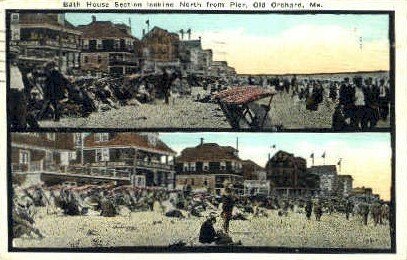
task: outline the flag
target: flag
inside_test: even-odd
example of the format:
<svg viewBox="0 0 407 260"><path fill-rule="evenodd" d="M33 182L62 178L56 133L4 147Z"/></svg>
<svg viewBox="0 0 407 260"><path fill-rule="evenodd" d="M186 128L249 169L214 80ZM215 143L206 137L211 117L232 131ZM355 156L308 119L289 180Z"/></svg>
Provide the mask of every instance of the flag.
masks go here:
<svg viewBox="0 0 407 260"><path fill-rule="evenodd" d="M150 23L149 20L146 20L146 23L149 27Z"/></svg>
<svg viewBox="0 0 407 260"><path fill-rule="evenodd" d="M310 158L314 159L314 154L313 152L310 156Z"/></svg>
<svg viewBox="0 0 407 260"><path fill-rule="evenodd" d="M275 143L272 147L274 150L276 147Z"/></svg>
<svg viewBox="0 0 407 260"><path fill-rule="evenodd" d="M324 158L326 157L326 152L324 152L321 157Z"/></svg>

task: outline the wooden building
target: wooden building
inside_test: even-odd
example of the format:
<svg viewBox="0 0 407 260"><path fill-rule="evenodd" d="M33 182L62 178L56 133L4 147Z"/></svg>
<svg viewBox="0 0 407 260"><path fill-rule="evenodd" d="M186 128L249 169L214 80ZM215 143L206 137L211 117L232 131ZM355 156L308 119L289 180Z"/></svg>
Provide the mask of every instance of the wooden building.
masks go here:
<svg viewBox="0 0 407 260"><path fill-rule="evenodd" d="M179 46L180 40L178 34L169 32L159 27L156 26L143 36L142 41L143 67L143 71L149 71L156 72L161 70L164 68L171 68L180 69L179 52Z"/></svg>
<svg viewBox="0 0 407 260"><path fill-rule="evenodd" d="M78 152L83 150L83 161L77 160L76 163L77 169L85 169L91 173L110 175L116 177L120 176L126 178L130 178L131 183L141 186L151 186L173 188L175 181L174 168L173 164L175 152L159 139L158 134L151 133L149 134L125 133L92 133L84 138L84 142L83 147L78 148Z"/></svg>
<svg viewBox="0 0 407 260"><path fill-rule="evenodd" d="M119 74L119 75L136 73L139 69L139 64L141 57L141 42L136 38L131 35L131 28L124 24L116 24L110 21L97 21L94 15L90 24L86 25L81 25L77 28L82 32L81 44L82 48L81 65L82 70L93 73L98 73Z"/></svg>
<svg viewBox="0 0 407 260"><path fill-rule="evenodd" d="M74 144L74 135L70 133L11 133L11 169L13 182L19 185L34 185L42 182L42 173L48 172L57 173L62 173L67 171L70 161L75 159Z"/></svg>
<svg viewBox="0 0 407 260"><path fill-rule="evenodd" d="M185 148L176 159L177 183L177 188L182 188L186 185L190 185L195 190L205 189L218 195L220 195L222 190L228 185L232 185L235 192L239 194L243 192L242 160L238 156L238 150L230 146L221 146L215 143L203 143L203 138L201 143L195 147Z"/></svg>
<svg viewBox="0 0 407 260"><path fill-rule="evenodd" d="M51 61L55 61L63 73L66 73L79 68L80 64L80 38L82 33L65 19L65 14L61 13L16 13L10 13L11 44L16 45L20 47L20 53L19 58L21 63L25 63L27 67L36 66L41 66L45 63Z"/></svg>
<svg viewBox="0 0 407 260"><path fill-rule="evenodd" d="M307 174L306 160L300 157L296 157L292 154L284 151L279 151L271 158L270 158L266 165L267 179L271 181L273 185L273 192L277 195L297 196L309 194L314 194L318 188L318 178L314 175Z"/></svg>

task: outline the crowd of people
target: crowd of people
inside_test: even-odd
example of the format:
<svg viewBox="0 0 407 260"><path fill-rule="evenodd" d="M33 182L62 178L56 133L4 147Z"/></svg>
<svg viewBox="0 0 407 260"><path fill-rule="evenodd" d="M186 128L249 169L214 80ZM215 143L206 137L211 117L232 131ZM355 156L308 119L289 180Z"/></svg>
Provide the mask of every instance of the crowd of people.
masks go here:
<svg viewBox="0 0 407 260"><path fill-rule="evenodd" d="M24 235L42 238L43 234L35 226L35 215L40 207L46 208L47 214L56 214L72 216L80 215L85 216L97 215L107 217L111 217L136 212L157 210L167 217L183 219L188 218L195 218L202 223L198 234L200 243L205 244L228 245L241 245L240 241L234 242L229 234L231 221L240 220L244 221L254 217L268 217L274 211L281 217L288 217L292 214L303 214L305 218L311 221L313 212L316 221L323 221L323 214L341 213L347 221L353 216L359 218L364 225L368 225L369 215L375 225L389 223L390 213L389 205L381 201L363 202L347 199L327 199L307 197L297 198L291 198L275 196L240 196L235 194L231 185L225 187L222 196L217 196L207 193L195 193L189 189L177 190L149 187L119 186L111 184L93 185L71 186L60 185L52 186L37 185L26 188L15 186L13 192L12 223L14 239ZM215 230L214 225L219 218L223 221L221 230Z"/></svg>
<svg viewBox="0 0 407 260"><path fill-rule="evenodd" d="M290 95L294 103L303 103L308 111L318 111L320 104L326 99L335 105L335 111L332 117L332 130L343 130L347 131L352 130L365 130L375 128L379 120L387 121L389 117L391 97L390 80L383 77L374 78L368 77L354 76L351 81L349 77L345 77L341 80L335 79L310 79L304 78L300 80L295 76L289 77L262 77L258 78L248 77L247 81L249 85L259 85L265 87L271 87L280 93L286 93Z"/></svg>
<svg viewBox="0 0 407 260"><path fill-rule="evenodd" d="M190 94L190 87L193 79L181 75L176 69L162 69L161 73L126 75L107 75L91 76L78 72L73 75L62 74L56 62L52 61L40 65L20 62L18 58L18 50L13 47L10 53L10 84L9 107L11 126L15 129L38 128L41 120L47 119L58 121L64 116L88 117L92 112L115 109L121 106L151 102L157 99L161 99L168 105L171 93L182 95Z"/></svg>
<svg viewBox="0 0 407 260"><path fill-rule="evenodd" d="M84 75L78 72L70 76L61 73L56 63L51 61L40 66L32 64L19 62L18 49L10 52L10 82L9 109L12 127L17 129L38 128L40 120L47 119L60 120L61 116L72 116L87 117L91 112L113 109L122 106L150 102L158 98L168 105L171 95L178 96L191 95L191 87L200 87L208 93L204 97L200 94L196 97L196 101L203 102L213 102L213 94L222 90L239 86L253 85L273 88L279 93L286 93L291 96L293 103L303 104L309 111L318 111L321 103L326 99L335 105L335 111L332 116L332 130L364 130L374 128L379 120L388 120L391 100L390 81L384 78L363 78L359 76L353 77L352 82L347 76L341 80L313 79L295 76L273 77L254 77L250 76L245 79L237 75L233 77L219 77L190 75L186 76L176 69L163 68L160 73L140 74L121 76L102 75L97 77Z"/></svg>

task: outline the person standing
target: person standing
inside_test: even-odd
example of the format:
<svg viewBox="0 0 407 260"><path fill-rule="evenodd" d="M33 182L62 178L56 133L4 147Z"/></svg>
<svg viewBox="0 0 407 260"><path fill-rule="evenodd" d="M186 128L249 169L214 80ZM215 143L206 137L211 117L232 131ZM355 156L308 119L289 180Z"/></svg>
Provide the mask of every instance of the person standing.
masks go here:
<svg viewBox="0 0 407 260"><path fill-rule="evenodd" d="M355 89L349 81L349 78L345 78L341 85L339 92L339 104L343 106L343 108L345 119L350 118L354 118L354 114L355 92L356 94Z"/></svg>
<svg viewBox="0 0 407 260"><path fill-rule="evenodd" d="M231 220L234 204L235 203L234 200L231 189L230 187L226 187L222 198L222 216L224 220L223 227L224 232L227 234L228 234L229 230L229 224Z"/></svg>
<svg viewBox="0 0 407 260"><path fill-rule="evenodd" d="M383 120L387 120L387 119L389 112L390 92L390 91L389 87L385 84L385 80L383 79L380 80L379 93L379 100L380 118Z"/></svg>
<svg viewBox="0 0 407 260"><path fill-rule="evenodd" d="M307 219L309 220L311 219L312 209L313 208L312 201L310 200L308 200L305 207L306 215Z"/></svg>
<svg viewBox="0 0 407 260"><path fill-rule="evenodd" d="M18 66L18 53L19 51L17 47L11 47L10 50L10 92L8 106L10 115L11 127L19 129L24 129L27 125L27 101L25 93L25 89L23 81L23 77L21 72Z"/></svg>
<svg viewBox="0 0 407 260"><path fill-rule="evenodd" d="M61 111L60 101L65 98L65 92L68 86L69 82L58 70L55 63L52 61L47 63L44 67L45 76L46 76L44 87L44 103L42 108L37 116L37 119L42 119L45 115L48 110L52 107L53 111L53 117L54 121L60 121Z"/></svg>
<svg viewBox="0 0 407 260"><path fill-rule="evenodd" d="M318 201L317 201L314 206L314 213L317 221L320 221L321 220L322 212L323 214L322 210L322 206L320 202Z"/></svg>
<svg viewBox="0 0 407 260"><path fill-rule="evenodd" d="M345 210L346 215L346 219L349 220L349 217L350 213L354 212L353 211L353 206L352 202L348 199L346 203Z"/></svg>

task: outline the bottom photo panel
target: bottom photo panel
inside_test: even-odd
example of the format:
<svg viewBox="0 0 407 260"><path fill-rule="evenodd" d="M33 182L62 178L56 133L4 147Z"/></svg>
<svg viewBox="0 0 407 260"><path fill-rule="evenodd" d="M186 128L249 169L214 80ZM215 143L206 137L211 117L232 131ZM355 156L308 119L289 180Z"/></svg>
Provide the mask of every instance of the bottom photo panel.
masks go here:
<svg viewBox="0 0 407 260"><path fill-rule="evenodd" d="M197 252L319 252L335 251L390 252L394 243L394 212L392 200L392 150L390 133L246 133L239 132L149 133L130 132L82 133L30 133L10 133L8 156L9 164L9 251L82 251L169 252L174 251Z"/></svg>

